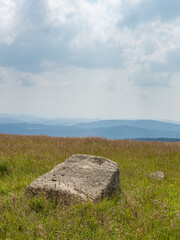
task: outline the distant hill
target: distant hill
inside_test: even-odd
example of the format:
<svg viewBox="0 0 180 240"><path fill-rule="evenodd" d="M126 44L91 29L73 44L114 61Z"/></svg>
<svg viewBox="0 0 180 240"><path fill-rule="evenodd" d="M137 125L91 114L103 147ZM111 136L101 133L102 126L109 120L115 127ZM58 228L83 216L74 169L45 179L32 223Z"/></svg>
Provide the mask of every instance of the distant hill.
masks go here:
<svg viewBox="0 0 180 240"><path fill-rule="evenodd" d="M133 140L137 141L141 141L156 142L180 142L180 138L166 138L163 137L159 138L141 138L133 139Z"/></svg>
<svg viewBox="0 0 180 240"><path fill-rule="evenodd" d="M100 120L102 121L98 121L87 123L80 123L78 126L81 128L86 128L84 129L91 128L103 128L112 127L125 126L141 128L149 129L154 130L171 131L180 132L180 124L171 123L158 121L152 120Z"/></svg>
<svg viewBox="0 0 180 240"><path fill-rule="evenodd" d="M7 123L23 123L36 124L40 124L57 125L65 125L63 126L69 125L67 126L75 125L79 123L85 123L93 121L95 121L95 118L94 120L90 119L74 118L76 119L70 118L57 118L51 119L53 118L47 118L37 117L29 115L13 114L0 114L0 124L3 123L3 124Z"/></svg>
<svg viewBox="0 0 180 240"><path fill-rule="evenodd" d="M45 135L57 137L101 137L111 139L135 139L146 140L151 139L162 141L165 139L171 141L175 139L180 141L180 124L151 120L101 120L97 121L77 119L44 119L38 118L38 119L31 117L28 120L28 117L24 116L20 118L16 117L17 118L5 117L0 115L0 133L16 134L27 135Z"/></svg>

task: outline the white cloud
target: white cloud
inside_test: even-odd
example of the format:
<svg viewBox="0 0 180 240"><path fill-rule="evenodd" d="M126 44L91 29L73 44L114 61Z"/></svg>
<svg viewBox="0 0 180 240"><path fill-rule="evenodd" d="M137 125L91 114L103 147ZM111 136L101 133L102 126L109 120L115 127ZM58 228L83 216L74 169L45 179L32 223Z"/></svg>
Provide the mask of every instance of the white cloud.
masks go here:
<svg viewBox="0 0 180 240"><path fill-rule="evenodd" d="M13 42L16 35L16 33L15 31L17 18L16 13L17 9L16 8L16 4L11 0L1 0L0 3L0 42L10 44Z"/></svg>
<svg viewBox="0 0 180 240"><path fill-rule="evenodd" d="M2 90L13 89L21 98L26 98L25 92L31 101L37 110L41 108L44 113L48 111L55 115L58 104L63 116L78 115L91 117L119 117L130 118L130 116L137 117L158 116L159 108L163 109L163 116L167 115L164 105L165 101L170 109L172 102L167 96L172 94L179 99L177 92L180 88L178 84L180 51L180 17L176 11L174 19L170 14L166 19L162 9L156 8L155 13L149 12L147 6L151 6L151 10L155 9L156 3L160 4L163 0L103 0L91 1L80 0L76 1L66 0L62 1L56 0L0 0L0 66L1 101L7 101L6 97ZM9 109L17 108L13 102ZM165 0L166 10L170 4ZM158 102L154 109L150 107ZM152 109L148 116L147 109ZM29 110L33 113L32 105ZM137 20L133 24L132 19ZM21 103L22 107L27 103ZM146 14L150 14L147 19Z"/></svg>
<svg viewBox="0 0 180 240"><path fill-rule="evenodd" d="M52 24L57 27L64 25L68 28L76 28L76 33L72 41L71 47L79 49L84 47L95 43L95 41L106 42L112 35L115 27L116 21L122 17L122 13L119 12L118 18L117 20L116 6L119 6L120 1L98 1L95 3L88 2L83 0L77 1L73 1L68 0L62 1L53 0L48 0L48 5L50 10L49 13L49 17Z"/></svg>
<svg viewBox="0 0 180 240"><path fill-rule="evenodd" d="M75 1L66 0L62 1L54 0L38 0L40 1L31 0L27 2L23 0L9 1L2 0L1 3L5 10L1 15L2 23L5 22L7 34L0 28L0 35L3 35L2 40L13 44L13 51L8 52L7 63L12 59L16 57L16 61L14 60L14 66L23 68L24 63L16 52L16 44L18 52L22 47L25 60L30 55L29 61L31 61L30 66L35 67L33 63L36 61L36 69L43 70L53 67L50 62L55 66L59 64L71 65L94 68L111 67L122 67L122 62L125 66L155 62L160 63L166 63L168 53L180 47L180 17L170 22L162 22L157 19L147 22L142 22L134 28L129 28L123 24L123 20L127 14L127 9L130 12L137 8L140 3L145 1L137 1L128 0L124 1L110 0L87 1L83 0ZM2 52L2 62L6 57ZM9 16L10 21L5 18Z"/></svg>

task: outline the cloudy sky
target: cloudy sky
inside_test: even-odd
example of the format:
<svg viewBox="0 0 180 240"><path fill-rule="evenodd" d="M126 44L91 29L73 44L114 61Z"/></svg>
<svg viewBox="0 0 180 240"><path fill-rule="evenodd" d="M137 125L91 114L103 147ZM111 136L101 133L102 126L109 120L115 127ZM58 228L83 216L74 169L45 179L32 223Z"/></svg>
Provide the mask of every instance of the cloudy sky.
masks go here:
<svg viewBox="0 0 180 240"><path fill-rule="evenodd" d="M0 113L27 114L48 117L92 118L109 119L117 118L122 119L166 119L180 121L180 0L174 0L39 0L0 0Z"/></svg>

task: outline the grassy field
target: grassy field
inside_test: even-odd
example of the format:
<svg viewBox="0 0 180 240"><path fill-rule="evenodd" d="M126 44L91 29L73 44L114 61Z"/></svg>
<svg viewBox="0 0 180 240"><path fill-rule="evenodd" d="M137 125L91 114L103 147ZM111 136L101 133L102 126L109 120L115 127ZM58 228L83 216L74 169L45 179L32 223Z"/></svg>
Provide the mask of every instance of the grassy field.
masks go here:
<svg viewBox="0 0 180 240"><path fill-rule="evenodd" d="M135 142L127 140L117 140L113 141L99 138L54 138L43 136L24 136L0 135L0 239L18 240L23 239L76 239L93 239L97 240L122 239L180 239L180 202L178 198L180 180L179 176L180 170L180 143L139 142ZM39 176L49 171L57 164L62 162L72 155L80 153L96 155L106 157L118 163L120 170L120 179L122 192L120 198L116 196L98 203L90 203L70 205L58 205L45 199L36 197L28 198L24 193L26 186ZM165 180L155 180L148 176L155 170L160 170L164 172L165 176Z"/></svg>

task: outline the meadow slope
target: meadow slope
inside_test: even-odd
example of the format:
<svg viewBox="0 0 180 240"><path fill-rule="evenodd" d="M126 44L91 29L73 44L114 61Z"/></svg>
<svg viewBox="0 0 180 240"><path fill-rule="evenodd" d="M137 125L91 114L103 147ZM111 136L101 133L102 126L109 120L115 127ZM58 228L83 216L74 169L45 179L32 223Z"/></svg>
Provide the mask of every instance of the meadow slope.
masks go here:
<svg viewBox="0 0 180 240"><path fill-rule="evenodd" d="M178 196L179 191L180 153L180 143L141 142L125 140L110 140L99 138L55 138L43 136L28 136L8 135L0 134L0 239L64 239L83 239L101 239L105 240L114 239L114 240L121 239L180 239L180 233L179 229L180 219L180 206ZM24 195L24 191L27 185L31 183L36 178L50 170L57 164L62 162L72 155L72 154L89 154L101 156L111 159L119 164L120 172L120 179L122 192L120 198L116 196L94 204L89 202L84 204L66 205L58 205L45 199L35 197L29 198ZM166 178L162 181L155 180L149 177L149 174L158 169L164 172Z"/></svg>

